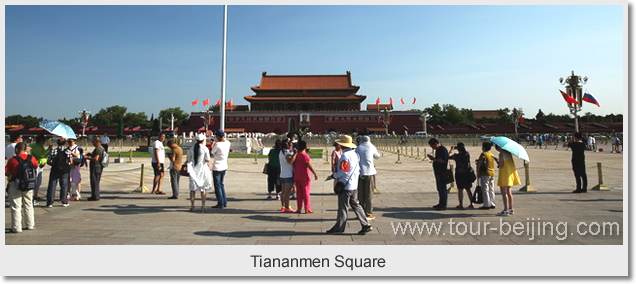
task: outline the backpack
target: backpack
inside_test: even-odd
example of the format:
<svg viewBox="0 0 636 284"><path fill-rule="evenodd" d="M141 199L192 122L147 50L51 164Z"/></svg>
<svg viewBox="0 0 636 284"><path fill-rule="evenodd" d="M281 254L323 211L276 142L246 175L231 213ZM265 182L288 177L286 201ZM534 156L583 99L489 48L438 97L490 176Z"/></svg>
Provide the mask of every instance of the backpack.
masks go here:
<svg viewBox="0 0 636 284"><path fill-rule="evenodd" d="M66 153L66 149L62 150L62 148L58 148L56 154L51 163L52 168L55 172L62 173L66 173L70 172L71 166L70 162Z"/></svg>
<svg viewBox="0 0 636 284"><path fill-rule="evenodd" d="M32 161L32 155L27 156L27 159L25 160L20 157L16 155L14 158L18 161L19 165L18 166L18 175L12 180L19 179L18 189L22 191L34 190L37 177L37 170Z"/></svg>
<svg viewBox="0 0 636 284"><path fill-rule="evenodd" d="M109 156L108 152L104 151L103 152L103 156L100 161L102 168L108 167L109 163Z"/></svg>

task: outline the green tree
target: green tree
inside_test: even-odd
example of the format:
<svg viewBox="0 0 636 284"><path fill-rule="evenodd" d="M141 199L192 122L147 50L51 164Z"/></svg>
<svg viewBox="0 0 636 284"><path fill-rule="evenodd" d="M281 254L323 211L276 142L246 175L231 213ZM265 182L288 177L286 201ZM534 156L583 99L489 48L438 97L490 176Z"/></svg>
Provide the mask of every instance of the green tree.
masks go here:
<svg viewBox="0 0 636 284"><path fill-rule="evenodd" d="M162 119L162 123L169 126L170 125L171 113L174 117L175 121L174 123L175 127L180 126L181 126L188 123L190 115L183 111L180 107L175 107L177 108L170 108L162 110L159 113L159 117L163 118Z"/></svg>
<svg viewBox="0 0 636 284"><path fill-rule="evenodd" d="M124 116L124 125L129 127L142 126L146 127L149 126L149 123L147 115L143 112L138 112L140 113L126 113Z"/></svg>
<svg viewBox="0 0 636 284"><path fill-rule="evenodd" d="M5 117L5 125L22 125L28 128L32 127L36 127L40 124L38 123L44 119L41 116L40 118L34 117L30 115L26 116L18 115L13 115Z"/></svg>
<svg viewBox="0 0 636 284"><path fill-rule="evenodd" d="M120 119L124 118L127 111L127 107L117 105L112 107L103 108L95 115L93 117L92 121L88 121L91 125L112 126L118 126Z"/></svg>
<svg viewBox="0 0 636 284"><path fill-rule="evenodd" d="M429 118L427 123L432 124L430 125L439 124L444 124L443 111L442 107L438 104L437 103L432 106L428 108L425 108L424 111L427 115Z"/></svg>
<svg viewBox="0 0 636 284"><path fill-rule="evenodd" d="M539 109L537 115L536 113L535 119L537 123L545 123L545 114L541 111L543 110Z"/></svg>

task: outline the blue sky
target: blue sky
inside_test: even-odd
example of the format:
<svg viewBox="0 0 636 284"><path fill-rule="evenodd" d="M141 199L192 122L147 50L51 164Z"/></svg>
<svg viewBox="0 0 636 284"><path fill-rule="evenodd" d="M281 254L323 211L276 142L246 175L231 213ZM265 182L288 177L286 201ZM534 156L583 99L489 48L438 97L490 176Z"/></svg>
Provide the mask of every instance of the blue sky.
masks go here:
<svg viewBox="0 0 636 284"><path fill-rule="evenodd" d="M532 119L540 108L546 113L564 114L568 111L558 89L566 90L557 80L569 75L571 71L590 78L585 87L600 99L601 108L585 103L582 111L602 115L623 112L625 99L623 93L623 6L549 6L228 6L227 95L236 104L248 104L242 97L253 94L249 87L259 85L262 71L275 75L340 74L351 71L353 84L361 87L359 94L367 95L371 105L378 96L384 102L405 98L407 106L396 105L396 109L425 108L437 103L478 110L519 107ZM114 105L125 105L131 113L143 111L149 115L170 107L180 107L187 111L196 110L190 104L191 100L208 98L214 103L220 97L222 32L222 6L5 6L5 113L40 116L51 119L75 117L83 107L96 113L102 108ZM410 104L414 96L419 99L415 105Z"/></svg>

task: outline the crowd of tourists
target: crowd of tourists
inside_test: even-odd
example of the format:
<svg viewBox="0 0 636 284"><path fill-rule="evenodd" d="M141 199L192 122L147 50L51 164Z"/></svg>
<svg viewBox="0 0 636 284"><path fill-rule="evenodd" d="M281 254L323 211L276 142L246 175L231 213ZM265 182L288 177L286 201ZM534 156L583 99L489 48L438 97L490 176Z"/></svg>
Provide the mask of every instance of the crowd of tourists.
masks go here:
<svg viewBox="0 0 636 284"><path fill-rule="evenodd" d="M22 231L22 210L24 210L26 229L34 229L33 206L44 200L47 208L53 207L57 189L59 184L59 200L63 208L69 206L69 201L81 200L82 168L88 166L91 194L87 201L100 201L100 181L103 170L108 164L108 153L99 136L92 139L93 151L88 153L72 139L58 138L55 146L45 146L46 139L43 135L37 136L33 144L26 145L19 134L11 134L11 142L5 148L6 159L5 174L9 180L7 190L11 211L11 231L17 233ZM479 157L473 162L464 144L460 142L448 149L433 137L428 143L435 155L427 155L432 163L439 203L432 206L435 210L446 210L448 206L448 162L453 159L456 164L453 181L457 184L459 203L456 209L474 209L477 202L482 204L478 209L486 210L495 209L495 168L499 168L496 184L501 190L503 209L496 215L505 216L514 215L514 204L511 187L522 184L511 153L495 145L498 157L491 152L492 142L483 142ZM331 173L325 180L333 180L333 188L338 197L337 221L326 233L332 234L345 232L348 208L353 210L362 227L358 234L365 234L372 230L370 223L374 218L372 201L376 171L374 160L382 157L368 136L359 136L357 145L349 135L344 135L333 143L334 150L331 154ZM223 130L216 130L209 149L206 143L207 137L201 133L195 136L196 143L189 149L186 162L183 162L183 150L173 139L166 143L170 149L169 164L172 194L168 199L178 199L180 176L189 176L190 211L195 211L196 192L200 193L201 211L206 212L206 193L214 188L217 203L211 208L222 209L228 205L224 182L227 169L230 144ZM266 166L268 199L273 199L274 193L281 204L280 212L314 214L311 205L311 183L319 178L312 163L306 141L298 141L296 134L288 133L287 138L277 140L269 153ZM572 149L572 167L576 181L575 193L587 193L584 151L588 149L580 132L568 138L567 146ZM163 195L161 188L166 160L164 145L166 134L161 134L152 147L153 186L151 193ZM46 199L41 199L40 190L45 164L50 166L49 182L46 191ZM290 205L293 193L296 197L296 210ZM478 185L471 191L474 182Z"/></svg>

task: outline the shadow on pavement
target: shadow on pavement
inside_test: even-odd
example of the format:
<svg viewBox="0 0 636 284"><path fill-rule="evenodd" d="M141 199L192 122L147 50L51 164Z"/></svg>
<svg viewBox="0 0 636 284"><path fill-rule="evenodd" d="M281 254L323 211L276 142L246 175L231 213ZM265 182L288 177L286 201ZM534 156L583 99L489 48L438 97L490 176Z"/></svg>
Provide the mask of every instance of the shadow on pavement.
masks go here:
<svg viewBox="0 0 636 284"><path fill-rule="evenodd" d="M196 235L203 236L207 236L237 238L247 238L257 236L270 236L274 237L289 236L305 236L324 235L324 233L316 232L306 232L284 231L251 231L229 232L205 231L201 231L193 233Z"/></svg>
<svg viewBox="0 0 636 284"><path fill-rule="evenodd" d="M315 219L317 218L311 219L299 218L278 216L258 215L251 215L249 216L245 216L241 218L259 221L264 221L285 222L290 222L294 223L305 222L317 222L328 221L331 219ZM305 216L307 215L302 214Z"/></svg>
<svg viewBox="0 0 636 284"><path fill-rule="evenodd" d="M621 202L624 200L620 199L604 199L601 198L597 199L559 199L559 201L564 201L583 202L601 202L605 201L610 202ZM621 211L622 213L622 210Z"/></svg>

